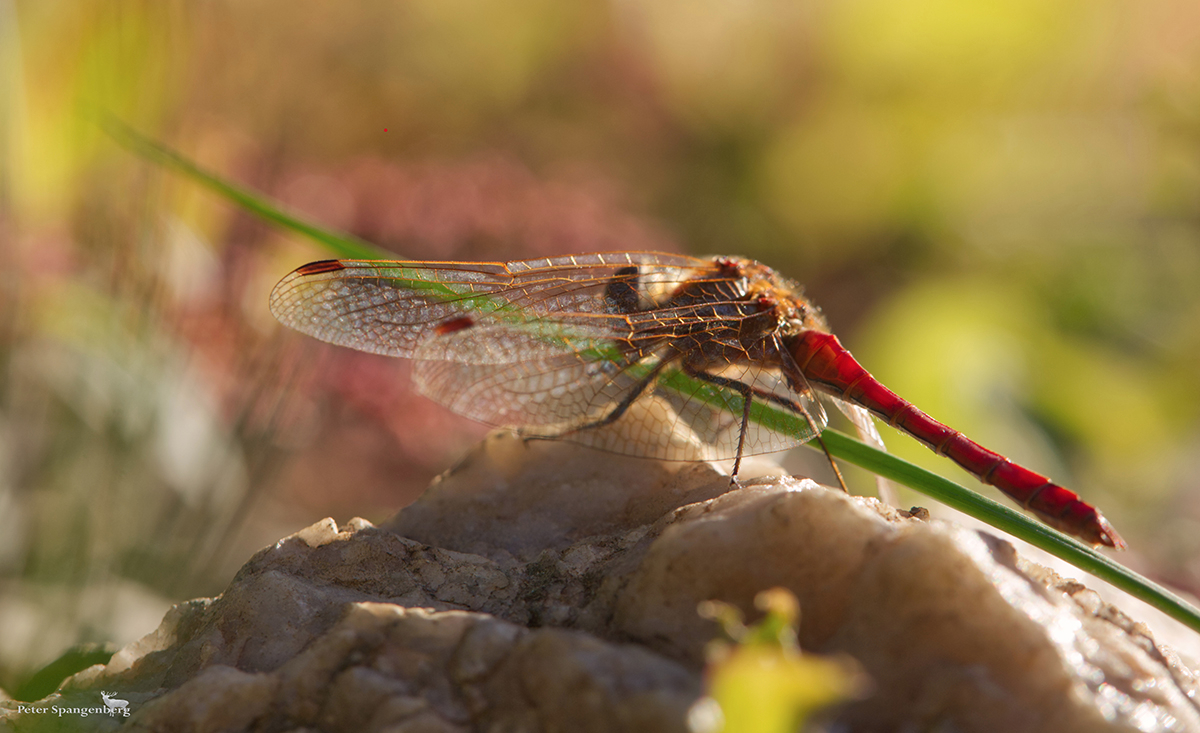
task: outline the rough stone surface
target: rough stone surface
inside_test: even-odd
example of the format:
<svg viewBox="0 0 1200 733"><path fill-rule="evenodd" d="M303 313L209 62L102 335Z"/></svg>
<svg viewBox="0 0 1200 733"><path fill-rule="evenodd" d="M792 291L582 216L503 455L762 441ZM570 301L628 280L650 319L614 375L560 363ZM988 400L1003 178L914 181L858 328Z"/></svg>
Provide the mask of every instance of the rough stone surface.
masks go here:
<svg viewBox="0 0 1200 733"><path fill-rule="evenodd" d="M178 605L156 632L73 679L45 705L96 705L99 690L118 690L134 712L127 725L137 730L684 731L686 712L702 692L702 651L716 629L695 613L698 602L720 598L751 614L756 593L776 585L792 589L802 605L801 642L807 650L855 656L873 680L872 696L838 710L835 724L846 730L1041 731L1200 730L1194 673L1139 625L1083 587L1019 557L1009 544L990 535L908 517L876 502L792 479L775 479L730 492L727 478L706 464L669 465L612 456L558 443L523 443L498 434L432 485L426 495L381 528L357 519L341 528L326 519L258 553L220 597ZM16 716L22 726L35 730L53 719ZM113 719L100 715L84 721L95 728L115 727Z"/></svg>

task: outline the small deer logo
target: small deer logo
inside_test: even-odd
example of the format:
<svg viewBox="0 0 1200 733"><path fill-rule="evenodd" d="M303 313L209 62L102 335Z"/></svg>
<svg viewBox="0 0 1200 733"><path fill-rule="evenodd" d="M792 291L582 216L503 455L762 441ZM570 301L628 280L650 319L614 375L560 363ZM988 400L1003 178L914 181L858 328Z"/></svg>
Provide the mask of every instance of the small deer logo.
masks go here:
<svg viewBox="0 0 1200 733"><path fill-rule="evenodd" d="M129 702L125 700L115 698L116 693L101 692L101 695L105 704L109 709L116 710L124 710L128 707Z"/></svg>

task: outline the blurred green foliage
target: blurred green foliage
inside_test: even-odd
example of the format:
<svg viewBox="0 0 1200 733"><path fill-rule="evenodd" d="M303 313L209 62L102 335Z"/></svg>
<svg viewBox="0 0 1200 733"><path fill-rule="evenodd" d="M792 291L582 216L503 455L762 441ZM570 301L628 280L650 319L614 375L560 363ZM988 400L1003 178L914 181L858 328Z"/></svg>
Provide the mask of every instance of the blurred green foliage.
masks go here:
<svg viewBox="0 0 1200 733"><path fill-rule="evenodd" d="M698 733L795 733L819 710L859 697L867 687L864 675L853 660L843 657L822 657L801 653L797 640L800 611L796 597L784 588L774 588L758 593L754 604L764 615L756 624L745 626L739 608L712 600L701 605L700 614L719 622L729 641L713 641L708 649L707 696L694 705L689 717L692 730Z"/></svg>
<svg viewBox="0 0 1200 733"><path fill-rule="evenodd" d="M306 216L416 258L506 259L603 249L673 249L753 255L803 282L855 356L894 390L981 442L1062 481L1099 505L1134 547L1133 563L1194 592L1200 588L1200 379L1200 5L1172 0L1119 3L1112 0L845 0L716 2L597 0L371 0L347 5L304 0L0 0L0 595L0 646L0 685L9 687L77 642L127 641L150 629L170 601L216 591L256 548L325 515L381 517L408 501L480 432L407 391L404 366L315 346L280 332L266 311L266 295L280 275L319 253L116 148L87 119L92 110L106 110L211 168L285 201ZM956 469L904 438L884 434L899 455L962 480Z"/></svg>

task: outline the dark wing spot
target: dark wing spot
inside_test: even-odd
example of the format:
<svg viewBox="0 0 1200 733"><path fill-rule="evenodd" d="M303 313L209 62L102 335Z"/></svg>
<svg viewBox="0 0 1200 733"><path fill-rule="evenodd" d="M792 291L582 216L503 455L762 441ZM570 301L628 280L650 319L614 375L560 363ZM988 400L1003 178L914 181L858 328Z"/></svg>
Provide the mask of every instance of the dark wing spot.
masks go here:
<svg viewBox="0 0 1200 733"><path fill-rule="evenodd" d="M475 323L474 319L468 316L462 316L442 322L435 329L435 333L440 336L452 333L468 328L473 327Z"/></svg>
<svg viewBox="0 0 1200 733"><path fill-rule="evenodd" d="M338 271L346 268L339 260L324 260L310 263L300 267L296 270L297 274L306 276Z"/></svg>
<svg viewBox="0 0 1200 733"><path fill-rule="evenodd" d="M613 278L605 288L604 299L609 313L633 313L638 311L639 299L636 285L638 281L639 269L635 266L629 266L617 270Z"/></svg>

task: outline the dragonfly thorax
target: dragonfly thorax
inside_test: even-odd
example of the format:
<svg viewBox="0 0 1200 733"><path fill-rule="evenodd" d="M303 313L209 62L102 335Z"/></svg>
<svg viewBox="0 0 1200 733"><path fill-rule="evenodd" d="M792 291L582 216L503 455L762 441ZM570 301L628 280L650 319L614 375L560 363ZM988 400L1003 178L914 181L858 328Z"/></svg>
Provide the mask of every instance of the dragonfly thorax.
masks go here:
<svg viewBox="0 0 1200 733"><path fill-rule="evenodd" d="M783 336L796 334L807 330L828 331L826 323L819 309L804 298L799 284L781 275L773 269L754 260L730 257L717 257L714 261L718 266L744 281L742 288L746 299L754 302L761 311L770 311L775 323L772 335Z"/></svg>

